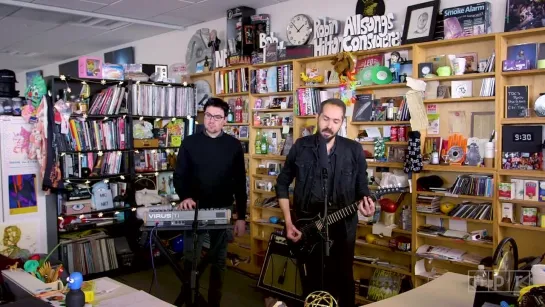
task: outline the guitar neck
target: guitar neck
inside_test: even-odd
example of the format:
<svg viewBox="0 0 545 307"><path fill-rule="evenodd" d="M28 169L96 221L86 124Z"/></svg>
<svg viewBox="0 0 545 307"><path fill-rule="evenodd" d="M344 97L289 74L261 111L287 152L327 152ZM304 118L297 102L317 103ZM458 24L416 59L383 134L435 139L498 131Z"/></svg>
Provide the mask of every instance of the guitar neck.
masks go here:
<svg viewBox="0 0 545 307"><path fill-rule="evenodd" d="M327 220L327 224L330 225L342 220L344 220L346 217L351 216L356 212L357 212L358 208L359 201L357 201L350 205L333 213L328 215Z"/></svg>

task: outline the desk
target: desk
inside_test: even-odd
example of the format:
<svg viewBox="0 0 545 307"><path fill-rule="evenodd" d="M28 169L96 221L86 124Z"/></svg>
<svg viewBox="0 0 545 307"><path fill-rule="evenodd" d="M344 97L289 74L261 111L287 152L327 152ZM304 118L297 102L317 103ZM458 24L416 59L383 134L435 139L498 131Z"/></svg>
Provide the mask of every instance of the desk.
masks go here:
<svg viewBox="0 0 545 307"><path fill-rule="evenodd" d="M450 307L473 306L474 296L474 292L470 292L468 284L469 280L468 276L449 272L434 280L412 290L378 302L366 305L364 306L383 307L397 306L412 307Z"/></svg>
<svg viewBox="0 0 545 307"><path fill-rule="evenodd" d="M39 299L35 298L34 294L41 291L36 292L36 285L43 288L43 284L36 283L38 280L27 273L21 270L14 271L4 270L2 274L6 283L11 291L14 293L16 301L14 306L52 306ZM105 289L103 290L109 290L102 293L95 293L95 300L93 304L100 307L102 302L110 306L107 301L123 297L128 295L132 295L135 297L142 297L142 292L117 281L107 277L95 279L94 280L98 288L101 281L109 285L114 285L113 290ZM154 299L154 306L174 306L158 299ZM135 304L128 302L129 307ZM126 306L122 304L116 304L116 306Z"/></svg>

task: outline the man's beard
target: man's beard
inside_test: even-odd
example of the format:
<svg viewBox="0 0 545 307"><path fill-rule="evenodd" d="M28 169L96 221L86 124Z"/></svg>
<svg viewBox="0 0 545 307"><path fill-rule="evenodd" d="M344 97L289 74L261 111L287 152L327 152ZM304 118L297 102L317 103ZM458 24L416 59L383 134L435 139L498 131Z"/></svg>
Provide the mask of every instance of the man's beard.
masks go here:
<svg viewBox="0 0 545 307"><path fill-rule="evenodd" d="M336 137L337 133L335 133L331 130L327 128L320 130L320 132L319 134L322 139L326 141L326 143L327 143ZM326 132L330 134L330 136L328 137L326 137L322 134Z"/></svg>

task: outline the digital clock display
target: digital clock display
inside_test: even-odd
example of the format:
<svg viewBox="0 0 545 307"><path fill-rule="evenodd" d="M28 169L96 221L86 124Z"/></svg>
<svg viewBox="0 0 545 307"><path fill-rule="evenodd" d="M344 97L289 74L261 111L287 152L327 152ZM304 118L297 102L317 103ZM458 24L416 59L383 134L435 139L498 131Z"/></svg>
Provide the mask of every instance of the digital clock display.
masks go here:
<svg viewBox="0 0 545 307"><path fill-rule="evenodd" d="M525 133L513 133L513 142L534 142L535 139L533 133L529 133L527 132Z"/></svg>

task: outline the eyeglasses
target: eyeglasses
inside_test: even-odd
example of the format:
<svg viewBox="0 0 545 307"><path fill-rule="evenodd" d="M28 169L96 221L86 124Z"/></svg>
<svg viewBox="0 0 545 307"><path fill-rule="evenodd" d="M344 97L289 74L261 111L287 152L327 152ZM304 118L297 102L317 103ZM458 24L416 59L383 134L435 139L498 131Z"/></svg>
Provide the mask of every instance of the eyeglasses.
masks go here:
<svg viewBox="0 0 545 307"><path fill-rule="evenodd" d="M209 120L214 119L214 121L219 121L225 118L223 117L225 116L217 115L213 115L207 112L203 115L205 115L205 118Z"/></svg>

